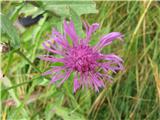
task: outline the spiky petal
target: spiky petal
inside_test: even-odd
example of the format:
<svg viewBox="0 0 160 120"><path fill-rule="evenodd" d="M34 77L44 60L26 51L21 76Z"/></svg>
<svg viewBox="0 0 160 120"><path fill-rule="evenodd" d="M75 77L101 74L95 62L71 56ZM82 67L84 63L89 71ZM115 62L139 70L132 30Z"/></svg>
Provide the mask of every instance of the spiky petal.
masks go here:
<svg viewBox="0 0 160 120"><path fill-rule="evenodd" d="M105 87L105 80L107 80L111 81L112 77L108 75L109 70L110 71L117 73L116 72L123 69L123 64L122 66L123 61L121 58L114 54L108 54L106 55L99 52L106 46L112 43L114 39L118 39L122 40L123 36L121 33L117 32L113 32L103 36L98 43L94 46L90 46L89 44L91 37L92 34L99 28L99 24L95 23L91 25L84 23L84 25L86 29L86 37L82 39L77 35L75 29L73 21L70 21L68 24L67 21L64 21L64 36L55 29L52 30L51 40L52 39L54 39L55 43L54 45L50 40L48 40L43 43L43 47L48 51L54 54L57 54L62 56L59 58L54 57L54 55L50 56L46 55L38 57L43 60L56 63L56 62L60 62L63 63L63 66L55 66L51 69L44 73L43 75L53 74L53 76L51 82L55 83L59 80L61 80L59 84L60 85L64 83L69 77L73 72L74 74L74 92L76 92L80 87L85 88L83 87L95 89L95 91L99 91L99 88ZM72 45L71 46L68 42L67 37L68 35L72 41Z"/></svg>

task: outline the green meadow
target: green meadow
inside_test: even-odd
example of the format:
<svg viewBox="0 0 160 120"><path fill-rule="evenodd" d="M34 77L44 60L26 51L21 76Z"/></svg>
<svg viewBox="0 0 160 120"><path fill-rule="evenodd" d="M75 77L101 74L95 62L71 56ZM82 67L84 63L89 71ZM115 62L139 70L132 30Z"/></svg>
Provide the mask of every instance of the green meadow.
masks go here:
<svg viewBox="0 0 160 120"><path fill-rule="evenodd" d="M141 1L75 1L77 0L70 1L26 1L22 0L18 1L9 1L1 0L1 41L0 45L1 53L1 67L0 72L1 94L1 112L0 116L2 120L160 120L160 2L151 0ZM51 34L52 28L56 28L59 32L63 33L63 23L64 19L68 20L72 19L75 25L77 34L82 38L85 38L85 30L83 24L83 20L90 24L96 23L100 23L100 28L92 34L90 45L93 46L99 41L102 36L111 32L121 32L124 36L124 41L116 40L114 41L103 49L101 52L107 54L114 53L119 56L124 60L123 64L125 69L116 73L109 73L113 78L113 82L111 83L106 80L104 89L102 88L97 92L91 89L84 89L80 88L75 94L73 91L73 81L74 75L72 75L59 87L58 87L50 82L52 76L42 76L42 73L49 69L51 66L60 65L40 60L38 56L45 54L51 54L43 48L42 44L45 40L49 39L48 35ZM30 15L30 20L26 19Z"/></svg>

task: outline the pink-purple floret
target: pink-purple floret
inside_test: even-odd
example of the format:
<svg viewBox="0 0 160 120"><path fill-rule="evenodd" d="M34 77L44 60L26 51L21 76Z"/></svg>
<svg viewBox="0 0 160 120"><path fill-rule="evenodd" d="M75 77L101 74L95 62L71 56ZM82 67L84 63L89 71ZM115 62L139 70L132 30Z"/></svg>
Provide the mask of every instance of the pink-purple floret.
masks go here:
<svg viewBox="0 0 160 120"><path fill-rule="evenodd" d="M123 61L121 58L114 54L104 54L100 53L103 48L108 45L112 43L113 40L118 39L122 40L123 36L121 33L117 32L112 32L108 34L103 36L98 43L94 46L90 46L89 44L91 37L92 34L99 28L99 24L95 23L91 25L86 24L85 22L84 24L86 31L86 37L84 38L80 38L77 34L74 25L73 20L68 23L64 20L64 34L59 33L56 29L53 29L52 32L51 38L55 43L51 42L51 40L48 40L43 43L43 47L48 51L54 54L58 54L62 57L56 57L53 55L45 55L38 57L41 59L46 61L63 63L63 65L61 66L54 66L49 70L42 74L47 75L52 74L53 76L51 82L54 83L59 80L61 80L58 86L59 86L64 83L65 79L66 81L73 72L74 76L74 92L76 92L80 87L85 88L83 87L95 89L95 91L99 91L99 88L105 87L105 80L107 80L111 81L112 77L108 75L108 72L111 71L115 73L120 70L123 70L123 64L122 66ZM68 35L72 41L72 45L70 45L67 39Z"/></svg>

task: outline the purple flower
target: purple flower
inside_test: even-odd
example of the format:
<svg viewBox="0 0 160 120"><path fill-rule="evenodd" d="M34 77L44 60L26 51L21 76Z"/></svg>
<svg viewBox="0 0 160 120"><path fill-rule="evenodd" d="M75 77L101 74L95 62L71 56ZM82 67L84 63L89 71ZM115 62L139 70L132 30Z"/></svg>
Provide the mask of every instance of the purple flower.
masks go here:
<svg viewBox="0 0 160 120"><path fill-rule="evenodd" d="M51 82L54 83L59 80L61 80L58 86L59 86L67 80L72 73L74 74L74 92L81 87L84 88L84 87L89 88L96 89L94 90L99 91L99 88L104 87L105 87L105 80L109 80L110 81L112 77L107 73L111 71L115 73L118 71L123 69L123 65L122 64L123 60L121 58L114 54L102 54L101 51L104 47L112 43L113 40L118 39L122 39L123 35L121 33L117 32L113 32L103 36L98 43L94 46L90 46L89 44L91 37L92 34L99 28L99 24L95 23L91 25L84 23L84 25L86 29L86 36L84 39L79 37L76 33L73 21L68 22L64 21L64 34L59 33L56 29L53 29L52 32L51 39L55 41L55 44L49 40L45 41L43 44L44 48L48 51L54 54L55 55L45 55L38 57L43 60L48 61L55 63L58 62L64 64L61 66L51 66L53 67L42 75L47 75L52 74L53 76ZM69 40L67 40L67 36L71 38L72 44L69 43Z"/></svg>

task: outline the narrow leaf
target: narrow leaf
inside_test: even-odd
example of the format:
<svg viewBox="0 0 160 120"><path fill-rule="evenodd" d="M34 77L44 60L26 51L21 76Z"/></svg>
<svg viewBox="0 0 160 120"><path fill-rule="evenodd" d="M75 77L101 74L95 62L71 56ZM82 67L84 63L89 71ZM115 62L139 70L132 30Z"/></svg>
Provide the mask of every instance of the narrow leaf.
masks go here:
<svg viewBox="0 0 160 120"><path fill-rule="evenodd" d="M1 19L1 23L0 27L2 30L3 31L12 39L9 39L9 41L11 45L11 47L15 48L19 48L20 46L20 39L15 28L12 24L12 23L9 19L8 17L3 14L0 14Z"/></svg>

